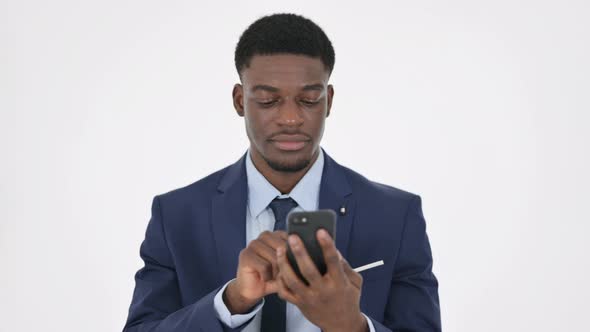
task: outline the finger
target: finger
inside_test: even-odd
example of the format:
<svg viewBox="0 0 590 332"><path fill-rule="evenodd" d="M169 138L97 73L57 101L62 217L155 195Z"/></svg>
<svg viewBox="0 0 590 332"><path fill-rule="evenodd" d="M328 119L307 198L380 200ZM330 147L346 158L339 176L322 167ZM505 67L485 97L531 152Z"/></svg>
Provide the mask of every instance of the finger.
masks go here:
<svg viewBox="0 0 590 332"><path fill-rule="evenodd" d="M265 283L265 290L264 292L265 296L269 294L276 293L278 292L278 277L273 280L271 280Z"/></svg>
<svg viewBox="0 0 590 332"><path fill-rule="evenodd" d="M258 240L259 240L264 243L268 246L275 250L280 246L284 244L286 240L286 233L277 231L273 232L265 231L259 235Z"/></svg>
<svg viewBox="0 0 590 332"><path fill-rule="evenodd" d="M273 275L272 264L256 254L252 251L245 251L244 255L245 262L245 266L257 272L260 276L263 281L273 280Z"/></svg>
<svg viewBox="0 0 590 332"><path fill-rule="evenodd" d="M304 294L307 290L307 286L303 283L295 273L292 268L288 260L287 261L286 248L284 247L279 247L277 250L277 260L279 268L279 275L285 285L293 294L300 295Z"/></svg>
<svg viewBox="0 0 590 332"><path fill-rule="evenodd" d="M275 278L278 273L278 267L276 263L276 248L284 245L286 241L287 235L284 231L277 231L273 232L265 231L259 235L259 237L254 241L258 241L262 243L266 246L272 250L269 252L265 252L266 254L264 257L268 259L272 264L273 275ZM271 259L269 255L273 257Z"/></svg>
<svg viewBox="0 0 590 332"><path fill-rule="evenodd" d="M298 304L300 302L296 295L287 287L283 280L281 275L279 273L279 275L275 283L277 289L277 293L280 298L286 301L294 304Z"/></svg>
<svg viewBox="0 0 590 332"><path fill-rule="evenodd" d="M359 272L354 271L347 261L344 259L342 259L341 262L343 270L350 281L356 288L360 290L362 286L362 283L363 279Z"/></svg>
<svg viewBox="0 0 590 332"><path fill-rule="evenodd" d="M323 229L317 230L316 236L322 250L324 258L327 268L327 274L337 282L344 282L344 273L342 269L342 265L340 263L340 257L333 241L331 237L327 231Z"/></svg>
<svg viewBox="0 0 590 332"><path fill-rule="evenodd" d="M278 268L276 260L276 250L270 247L260 240L256 239L249 243L248 248L252 251L257 255L266 261L271 264L272 270L273 280L278 273Z"/></svg>
<svg viewBox="0 0 590 332"><path fill-rule="evenodd" d="M285 231L279 230L275 231L272 233L276 233L279 237L285 241L287 241L288 235Z"/></svg>
<svg viewBox="0 0 590 332"><path fill-rule="evenodd" d="M271 263L276 264L276 250L265 243L259 240L254 240L250 242L248 246L250 250L251 250L259 256Z"/></svg>
<svg viewBox="0 0 590 332"><path fill-rule="evenodd" d="M314 263L310 257L304 245L299 236L295 235L290 235L288 240L289 242L289 246L295 258L298 267L301 273L311 286L319 280L321 280L321 276Z"/></svg>
<svg viewBox="0 0 590 332"><path fill-rule="evenodd" d="M275 255L275 261L270 262L265 258L261 256L257 256L263 259L266 263L270 265L270 268L271 278L267 280L273 280L277 278L279 272L278 265L276 261L276 253Z"/></svg>

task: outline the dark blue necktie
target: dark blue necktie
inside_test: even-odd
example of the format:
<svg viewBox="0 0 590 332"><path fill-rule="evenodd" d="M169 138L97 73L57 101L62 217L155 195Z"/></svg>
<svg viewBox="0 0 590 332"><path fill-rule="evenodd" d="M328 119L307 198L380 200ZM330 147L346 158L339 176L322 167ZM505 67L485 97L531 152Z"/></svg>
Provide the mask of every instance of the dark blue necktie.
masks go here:
<svg viewBox="0 0 590 332"><path fill-rule="evenodd" d="M286 304L284 300L280 299L276 293L265 296L265 303L262 309L261 332L280 332L286 330ZM274 230L286 230L286 216L298 204L291 198L275 198L269 205L275 216L275 223Z"/></svg>

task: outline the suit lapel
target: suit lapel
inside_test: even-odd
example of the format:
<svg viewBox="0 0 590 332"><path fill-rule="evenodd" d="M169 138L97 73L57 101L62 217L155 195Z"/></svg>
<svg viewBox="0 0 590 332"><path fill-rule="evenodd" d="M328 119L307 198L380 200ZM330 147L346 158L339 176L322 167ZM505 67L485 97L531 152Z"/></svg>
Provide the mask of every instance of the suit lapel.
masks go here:
<svg viewBox="0 0 590 332"><path fill-rule="evenodd" d="M324 150L324 155L325 161L320 188L319 209L330 209L336 212L337 217L336 232L336 243L337 249L341 252L343 256L348 257L347 251L351 228L355 210L355 200L353 199L351 187L343 171L342 167L327 155ZM340 212L344 206L344 213Z"/></svg>
<svg viewBox="0 0 590 332"><path fill-rule="evenodd" d="M216 193L212 199L211 222L218 261L221 281L225 282L235 277L239 259L239 253L246 245L246 217L247 195L247 179L245 167L245 161L246 153L240 160L229 166L219 182ZM319 209L330 209L336 212L337 217L336 234L336 247L347 258L348 243L355 210L355 201L352 195L352 189L340 165L339 165L324 152L325 162L320 186ZM340 213L342 207L346 208L344 214Z"/></svg>
<svg viewBox="0 0 590 332"><path fill-rule="evenodd" d="M215 242L219 266L220 276L223 283L235 277L238 264L239 253L246 245L246 215L247 193L247 179L245 169L245 154L239 161L232 165L230 165L222 177L217 188L217 192L212 199L212 208L211 219L213 234L213 238Z"/></svg>

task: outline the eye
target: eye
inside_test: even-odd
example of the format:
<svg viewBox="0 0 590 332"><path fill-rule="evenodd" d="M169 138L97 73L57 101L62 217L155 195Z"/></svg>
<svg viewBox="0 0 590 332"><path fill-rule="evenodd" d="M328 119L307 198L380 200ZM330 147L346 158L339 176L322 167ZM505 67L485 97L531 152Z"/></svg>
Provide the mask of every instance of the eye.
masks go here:
<svg viewBox="0 0 590 332"><path fill-rule="evenodd" d="M318 101L312 101L306 100L302 100L301 102L306 105L308 106L312 106L317 104L320 102Z"/></svg>
<svg viewBox="0 0 590 332"><path fill-rule="evenodd" d="M270 107L274 105L277 101L278 100L271 100L267 101L263 101L257 102L261 107Z"/></svg>

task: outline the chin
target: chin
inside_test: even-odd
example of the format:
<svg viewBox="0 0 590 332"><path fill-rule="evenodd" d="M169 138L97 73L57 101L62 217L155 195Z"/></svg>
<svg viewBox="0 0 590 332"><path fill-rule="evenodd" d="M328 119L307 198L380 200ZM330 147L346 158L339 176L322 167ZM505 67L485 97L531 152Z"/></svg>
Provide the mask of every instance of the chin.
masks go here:
<svg viewBox="0 0 590 332"><path fill-rule="evenodd" d="M311 161L311 157L303 156L285 156L287 157L269 158L263 157L269 166L276 171L283 172L296 172L300 171L304 169L309 165Z"/></svg>

